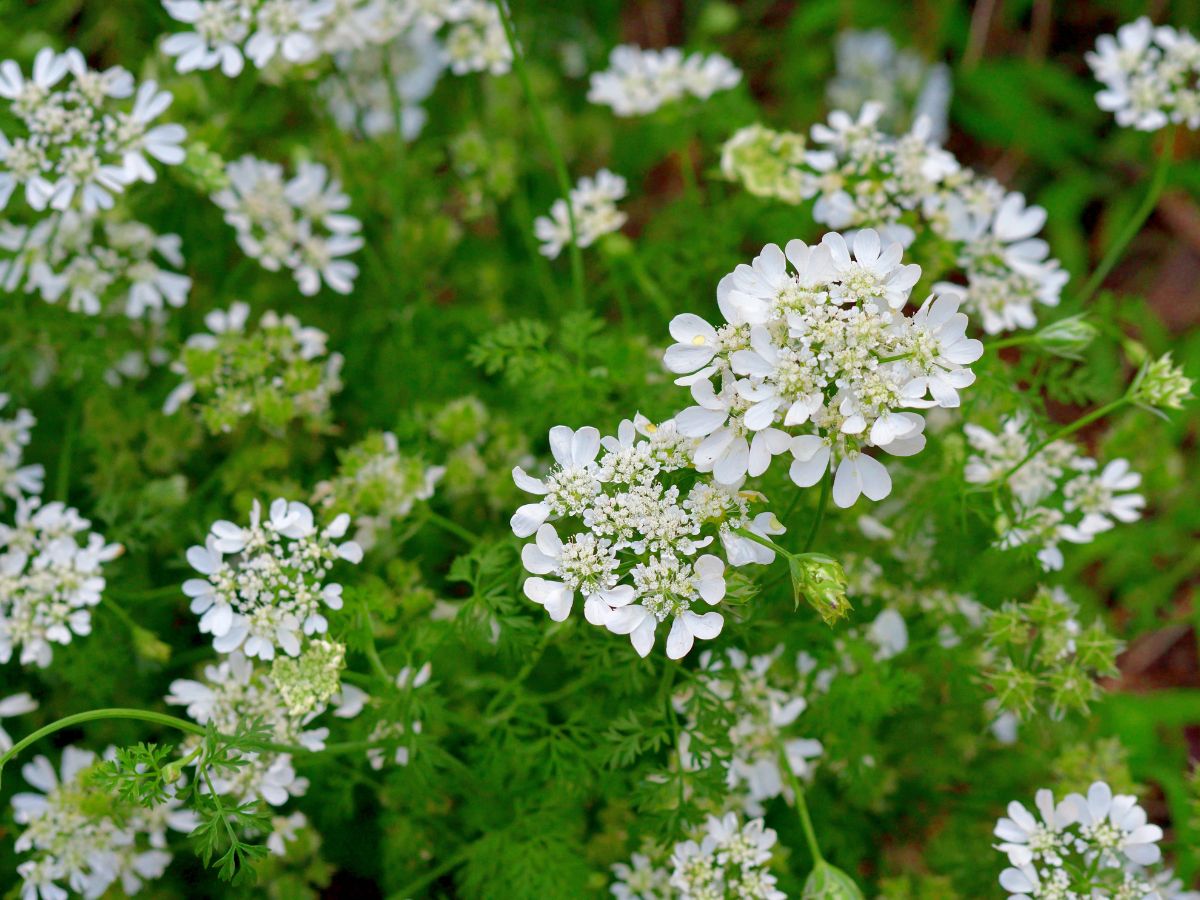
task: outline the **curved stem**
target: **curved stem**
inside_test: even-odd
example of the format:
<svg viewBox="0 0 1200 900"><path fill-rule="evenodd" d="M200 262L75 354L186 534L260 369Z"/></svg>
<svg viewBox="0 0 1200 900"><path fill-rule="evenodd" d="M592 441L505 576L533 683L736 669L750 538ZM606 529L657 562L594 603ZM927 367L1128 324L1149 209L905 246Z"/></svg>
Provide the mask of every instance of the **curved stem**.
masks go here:
<svg viewBox="0 0 1200 900"><path fill-rule="evenodd" d="M822 479L821 491L818 503L817 513L805 542L802 552L807 553L812 549L824 519L830 496L832 479L832 469L827 469Z"/></svg>
<svg viewBox="0 0 1200 900"><path fill-rule="evenodd" d="M807 806L804 788L792 769L784 748L780 746L779 755L779 764L794 794L794 804L800 819L808 848L813 857L814 864L823 862L823 858Z"/></svg>
<svg viewBox="0 0 1200 900"><path fill-rule="evenodd" d="M505 0L494 0L513 56L513 68L517 75L537 129L548 150L566 207L572 239L569 248L573 286L576 305L580 311L586 309L583 262L578 240L578 231L574 207L570 199L571 183L563 155L549 128L542 108L534 92L521 48Z"/></svg>
<svg viewBox="0 0 1200 900"><path fill-rule="evenodd" d="M205 735L205 728L193 722L169 715L146 710L126 708L102 708L63 717L32 733L14 744L10 750L0 756L0 769L17 756L27 747L41 739L66 728L92 721L107 719L128 719L152 722L174 728L192 734Z"/></svg>
<svg viewBox="0 0 1200 900"><path fill-rule="evenodd" d="M1000 478L997 483L1003 484L1039 453L1053 442L1068 436L1130 402L1129 396L1123 396L1083 416L1060 429L1036 445L1017 463L1008 469Z"/></svg>
<svg viewBox="0 0 1200 900"><path fill-rule="evenodd" d="M1165 185L1170 167L1174 144L1175 127L1171 126L1164 135L1157 164L1148 191L1141 204L1126 223L1077 297L1077 303L1082 304L1091 298L1120 259L1128 245L1154 210Z"/></svg>
<svg viewBox="0 0 1200 900"><path fill-rule="evenodd" d="M427 509L425 515L428 522L437 526L443 530L458 537L469 544L476 544L479 540L478 536L446 517Z"/></svg>

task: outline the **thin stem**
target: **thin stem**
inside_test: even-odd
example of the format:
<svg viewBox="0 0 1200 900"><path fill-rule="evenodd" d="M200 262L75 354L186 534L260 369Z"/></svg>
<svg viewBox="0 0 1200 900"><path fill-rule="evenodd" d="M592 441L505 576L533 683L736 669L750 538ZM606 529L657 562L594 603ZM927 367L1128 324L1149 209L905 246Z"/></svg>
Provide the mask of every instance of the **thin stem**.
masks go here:
<svg viewBox="0 0 1200 900"><path fill-rule="evenodd" d="M1164 135L1157 164L1147 194L1133 215L1129 218L1100 263L1079 294L1077 303L1082 304L1090 299L1120 259L1128 245L1154 210L1166 183L1173 153L1175 126L1171 126Z"/></svg>
<svg viewBox="0 0 1200 900"><path fill-rule="evenodd" d="M1036 335L1018 335L994 341L988 341L984 343L985 350L997 350L1031 343L1036 339Z"/></svg>
<svg viewBox="0 0 1200 900"><path fill-rule="evenodd" d="M378 678L387 683L392 683L392 677L383 663L375 642L373 622L368 609L364 606L362 610L362 627L366 642L364 651L372 670Z"/></svg>
<svg viewBox="0 0 1200 900"><path fill-rule="evenodd" d="M550 130L542 107L535 94L520 45L505 0L494 0L513 56L513 68L517 75L537 129L549 152L562 195L567 208L568 220L572 237L569 248L573 286L576 305L581 312L587 307L584 282L583 260L578 241L578 230L573 205L570 201L571 183L563 154Z"/></svg>
<svg viewBox="0 0 1200 900"><path fill-rule="evenodd" d="M757 543L782 555L786 558L790 558L795 555L773 541L744 527L731 529L733 533Z"/></svg>
<svg viewBox="0 0 1200 900"><path fill-rule="evenodd" d="M451 520L427 508L425 516L428 522L472 545L478 543L479 537L472 532Z"/></svg>
<svg viewBox="0 0 1200 900"><path fill-rule="evenodd" d="M1052 443L1068 436L1097 420L1131 402L1128 396L1123 396L1083 416L1060 429L1053 434L1036 445L1017 463L1007 470L998 481L1001 485L1044 449Z"/></svg>
<svg viewBox="0 0 1200 900"><path fill-rule="evenodd" d="M824 519L830 495L832 479L832 469L827 469L822 479L821 490L818 502L817 513L805 542L802 552L807 553L812 549Z"/></svg>
<svg viewBox="0 0 1200 900"><path fill-rule="evenodd" d="M800 819L806 842L815 864L824 861L808 809L804 789L799 780L792 769L785 750L781 747L779 751L779 764L792 789L794 796L794 804Z"/></svg>
<svg viewBox="0 0 1200 900"><path fill-rule="evenodd" d="M63 717L32 733L14 744L12 748L0 757L0 769L17 756L27 747L43 738L66 728L92 721L107 719L128 719L146 721L168 726L192 734L204 736L205 728L193 722L176 717L151 711L126 708L102 708Z"/></svg>

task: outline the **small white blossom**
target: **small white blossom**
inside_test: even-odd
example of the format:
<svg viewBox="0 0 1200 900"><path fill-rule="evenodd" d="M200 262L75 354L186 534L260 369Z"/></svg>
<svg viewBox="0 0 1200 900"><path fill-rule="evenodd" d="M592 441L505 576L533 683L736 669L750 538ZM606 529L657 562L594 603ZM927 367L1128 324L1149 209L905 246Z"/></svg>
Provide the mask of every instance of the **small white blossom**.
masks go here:
<svg viewBox="0 0 1200 900"><path fill-rule="evenodd" d="M549 216L539 216L534 223L535 236L542 242L541 253L550 258L557 258L564 247L572 242L571 217L573 213L579 248L586 248L604 235L617 231L625 224L627 217L615 204L626 196L626 179L602 168L594 177L581 178L575 188L571 189L569 200L558 199L552 204Z"/></svg>
<svg viewBox="0 0 1200 900"><path fill-rule="evenodd" d="M43 504L38 497L17 500L14 525L0 523L0 663L7 663L17 650L20 663L44 668L52 661L52 644L68 645L75 636L85 636L91 632L91 608L99 604L106 583L102 566L122 553L121 544L107 543L101 535L89 531L90 522L59 501Z"/></svg>
<svg viewBox="0 0 1200 900"><path fill-rule="evenodd" d="M213 636L213 648L223 654L241 649L250 658L273 659L278 645L289 656L299 656L305 636L323 635L329 628L321 608L336 610L342 607L342 585L326 581L336 561L343 560L355 564L361 561L362 549L352 541L339 542L350 525L350 517L342 513L323 529L317 529L311 509L302 503L278 499L273 502L264 521L258 501L253 504L248 528L224 520L214 523L204 546L192 546L187 553L188 562L204 577L187 580L182 589L191 599L190 610L200 615L199 631Z"/></svg>
<svg viewBox="0 0 1200 900"><path fill-rule="evenodd" d="M94 753L68 746L62 750L61 770L57 770L45 756L38 756L21 768L22 775L35 792L19 792L12 798L14 821L23 828L15 843L16 852L33 854L16 868L24 884L22 896L28 900L65 900L69 890L87 897L101 897L117 884L124 895L135 895L146 882L162 877L173 856L167 849L167 830L188 833L198 824L195 814L181 808L173 796L151 809L118 800L86 784L83 777L98 761Z"/></svg>
<svg viewBox="0 0 1200 900"><path fill-rule="evenodd" d="M1095 460L1082 454L1075 444L1061 440L1052 441L1026 461L1035 444L1021 416L1006 419L997 434L970 422L963 427L974 454L968 458L963 475L968 483L997 486L1011 494L1013 515L997 522L1000 547L1009 548L1028 544L1038 547L1037 556L1046 570L1060 570L1065 562L1059 542L1086 544L1118 522L1129 523L1140 520L1146 499L1134 491L1142 480L1125 459L1112 460L1101 470Z"/></svg>
<svg viewBox="0 0 1200 900"><path fill-rule="evenodd" d="M647 50L631 45L620 45L611 50L609 69L591 74L588 101L611 107L617 116L633 116L653 113L662 106L688 95L705 101L715 93L735 86L741 81L741 72L726 58L719 54L707 55L696 53L687 56L678 48Z"/></svg>
<svg viewBox="0 0 1200 900"><path fill-rule="evenodd" d="M28 80L15 60L0 62L0 100L8 101L10 113L21 125L15 132L0 133L0 209L4 208L13 192L21 186L28 206L34 210L80 208L86 215L113 207L114 197L136 181L154 182L156 173L146 156L170 166L183 161L185 129L177 124L152 125L172 102L172 95L150 80L137 87L131 74L119 66L102 71L90 70L78 49L59 54L46 47L36 55L31 76Z"/></svg>
<svg viewBox="0 0 1200 900"><path fill-rule="evenodd" d="M711 815L706 821L703 835L699 842L692 840L676 843L671 859L672 870L669 884L678 892L679 900L707 900L711 898L743 897L764 900L785 900L786 895L775 887L776 879L768 870L772 849L778 837L772 829L766 828L761 817L742 824L736 813L727 813L722 819Z"/></svg>
<svg viewBox="0 0 1200 900"><path fill-rule="evenodd" d="M0 418L0 505L5 497L16 500L29 495L40 495L43 489L44 467L39 464L23 465L24 452L30 441L32 430L37 421L28 409L18 409L13 418ZM0 393L0 411L7 406L10 398L7 393Z"/></svg>
<svg viewBox="0 0 1200 900"><path fill-rule="evenodd" d="M769 244L751 265L741 265L718 284L718 304L727 324L717 329L691 313L674 318L670 330L678 342L665 352L664 362L690 390L696 403L675 417L680 434L700 440L693 457L701 471L711 471L718 482L731 485L765 472L774 456L792 453L791 479L801 487L815 485L833 467L833 500L846 508L863 495L877 501L891 493L891 478L883 464L861 451L874 446L899 457L915 454L924 447L924 418L909 409L958 406L958 391L975 380L968 366L982 354L982 344L965 336L967 317L959 312L956 292L930 298L913 317L901 312L921 272L917 265L902 265L900 244L883 245L876 231L858 231L850 246L841 235L830 234L814 248L792 240L784 250Z"/></svg>
<svg viewBox="0 0 1200 900"><path fill-rule="evenodd" d="M285 181L282 167L248 155L228 164L229 186L211 198L224 212L225 221L236 230L239 247L269 271L291 269L301 293L307 296L317 294L323 283L338 294L350 294L359 271L357 265L343 258L363 247L360 220L346 213L351 201L323 164L301 162L294 177Z"/></svg>
<svg viewBox="0 0 1200 900"><path fill-rule="evenodd" d="M179 308L186 303L193 279L174 270L183 267L180 236L172 234L159 235L142 223L81 215L69 209L56 219L43 219L30 228L0 222L0 248L14 252L13 259L0 261L0 284L14 291L22 285L27 292L36 293L47 303L62 303L70 310L92 316L111 311L135 319L152 316L168 307Z"/></svg>
<svg viewBox="0 0 1200 900"><path fill-rule="evenodd" d="M512 474L519 488L542 496L542 500L522 506L511 519L512 529L521 538L536 534L536 541L523 547L522 562L531 575L524 584L525 595L545 608L555 622L569 617L577 594L583 594L585 619L619 634L627 634L639 655L646 656L652 648L658 624L671 620L666 654L674 660L688 654L696 639L713 639L721 630L724 620L718 612L697 612L700 603L715 607L726 596L725 561L713 553L696 554L719 537L731 564L770 563L775 554L750 548L754 541L734 531L743 528L764 537L784 530L772 515L750 515L749 503L758 497L716 483L693 470L687 460L695 444L679 435L672 421L656 426L641 417L622 423L617 435L601 439L597 429L557 427L550 431L550 445L557 464L544 479L534 479L517 466ZM662 476L672 474L669 486Z"/></svg>
<svg viewBox="0 0 1200 900"><path fill-rule="evenodd" d="M329 732L327 728L308 728L309 723L325 709L322 703L305 712L295 712L289 705L270 676L240 652L236 651L219 662L207 665L204 670L204 680L178 679L172 681L166 703L185 707L187 716L202 725L212 724L220 733L233 734L249 719L257 718L269 729L274 742L300 745L314 751L322 749ZM307 779L297 776L289 753L266 752L238 752L246 764L233 768L208 771L208 776L217 794L229 794L244 802L258 798L273 806L283 805L290 797L304 795L308 786ZM180 755L185 758L196 746L198 738L189 738L179 748ZM201 781L201 788L207 791L207 781Z"/></svg>
<svg viewBox="0 0 1200 900"><path fill-rule="evenodd" d="M1119 125L1145 131L1157 131L1174 122L1193 130L1200 128L1200 44L1190 32L1168 26L1155 27L1149 18L1143 16L1135 21L1121 26L1115 35L1102 35L1097 39L1095 51L1084 55L1096 78L1105 86L1095 97L1100 108L1113 113Z"/></svg>

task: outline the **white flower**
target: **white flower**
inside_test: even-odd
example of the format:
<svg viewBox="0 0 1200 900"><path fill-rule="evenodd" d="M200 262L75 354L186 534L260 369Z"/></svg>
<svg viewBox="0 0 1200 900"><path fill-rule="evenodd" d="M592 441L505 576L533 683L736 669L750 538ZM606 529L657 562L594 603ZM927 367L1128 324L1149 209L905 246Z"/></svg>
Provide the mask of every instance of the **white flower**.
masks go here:
<svg viewBox="0 0 1200 900"><path fill-rule="evenodd" d="M199 820L172 795L149 809L103 792L82 777L98 761L94 753L69 746L62 750L61 771L57 771L44 755L21 767L26 782L38 792L20 792L13 797L14 819L23 828L15 843L17 852L33 854L16 868L24 884L22 896L31 900L64 900L69 895L60 882L85 897L101 897L119 882L124 895L136 894L145 881L160 878L173 857L166 849L168 829L184 833L194 830Z"/></svg>
<svg viewBox="0 0 1200 900"><path fill-rule="evenodd" d="M9 59L0 64L0 99L8 101L12 117L21 124L15 132L0 133L0 208L4 208L15 189L23 185L25 200L33 210L77 208L88 214L113 207L114 196L136 181L155 181L155 173L145 155L172 166L185 158L180 144L186 133L180 125L151 125L171 103L171 93L160 91L154 81L144 82L135 93L133 76L118 66L101 72L90 69L78 49L59 54L46 47L36 55L31 79L26 79L17 63ZM133 104L122 103L133 95Z"/></svg>
<svg viewBox="0 0 1200 900"><path fill-rule="evenodd" d="M649 856L643 853L633 853L629 863L616 863L611 867L616 880L610 887L610 892L619 900L658 900L669 896L670 888L670 872L661 865L656 865Z"/></svg>
<svg viewBox="0 0 1200 900"><path fill-rule="evenodd" d="M572 240L570 217L573 213L578 246L585 249L602 236L619 230L628 218L615 204L626 196L626 179L602 168L594 177L581 178L567 200L559 199L552 204L549 216L538 217L534 223L535 236L542 242L541 254L555 259Z"/></svg>
<svg viewBox="0 0 1200 900"><path fill-rule="evenodd" d="M968 365L980 357L983 345L965 337L966 317L958 312L958 294L930 298L913 317L901 312L920 273L919 266L901 264L902 249L896 242L884 246L876 232L867 228L854 235L851 248L842 235L830 234L815 248L793 240L783 249L769 244L751 264L739 266L718 284L718 303L727 324L718 329L691 313L676 317L670 327L676 342L664 354L664 363L672 372L685 373L676 383L689 386L696 404L675 417L681 435L702 439L693 453L697 466L727 485L764 473L775 455L792 452L791 478L800 486L816 485L830 468L835 470L833 497L838 506L850 506L863 494L876 501L890 494L891 479L884 465L861 451L874 446L896 456L914 455L924 448L924 418L908 409L958 405L958 391L975 381Z"/></svg>
<svg viewBox="0 0 1200 900"><path fill-rule="evenodd" d="M401 36L382 46L373 42L368 46L338 53L333 57L338 73L323 80L319 88L337 125L345 131L360 131L369 138L398 130L407 142L415 139L424 126L427 116L421 104L432 92L444 69L446 60L441 45L428 29L413 28L403 32Z"/></svg>
<svg viewBox="0 0 1200 900"><path fill-rule="evenodd" d="M299 656L304 636L324 634L329 627L320 607L336 610L342 607L342 586L324 581L338 559L357 564L362 558L362 549L352 541L337 543L349 527L349 515L341 514L322 530L316 528L311 510L305 504L278 499L272 503L265 523L257 500L252 507L249 528L226 521L215 522L204 546L193 546L187 552L188 563L205 577L189 579L182 588L191 599L190 610L200 615L199 630L213 635L213 648L224 654L241 649L251 658L274 659L277 644L289 656Z"/></svg>
<svg viewBox="0 0 1200 900"><path fill-rule="evenodd" d="M270 731L275 742L300 745L314 751L322 749L329 732L327 728L308 728L309 723L324 711L324 703L303 714L293 713L265 670L256 668L254 662L236 650L218 663L209 664L204 670L204 681L178 679L172 682L165 702L185 707L188 717L203 725L211 724L221 733L234 733L248 718L259 718ZM307 791L308 780L297 776L288 753L238 753L244 764L234 768L216 770L208 772L217 793L231 795L243 802L259 797L272 806L283 805L290 797L303 795ZM196 739L189 739L180 746L180 756L186 756L195 748Z"/></svg>
<svg viewBox="0 0 1200 900"><path fill-rule="evenodd" d="M907 248L921 233L955 258L954 280L933 285L935 293L961 292L963 308L989 333L1036 325L1036 305L1056 306L1068 276L1037 235L1046 214L1038 207L1025 205L1024 197L966 169L932 141L930 120L918 117L908 133L895 137L881 129L884 105L866 101L854 118L853 111L836 110L810 130L815 148L806 150L802 134L752 131L741 135L741 143L730 141L727 174L743 181L751 192L796 204L815 195L814 218L829 228L845 232L851 244L856 229L875 229L882 244L896 242ZM837 248L840 263L850 263L849 253Z"/></svg>
<svg viewBox="0 0 1200 900"><path fill-rule="evenodd" d="M1018 416L1005 420L999 434L969 423L963 429L976 455L969 456L963 475L970 484L990 484L1002 481L1001 488L1011 493L1015 517L997 520L1001 547L1014 547L1027 544L1040 545L1038 556L1046 570L1060 569L1065 561L1058 542L1088 543L1118 522L1132 522L1140 519L1145 503L1144 496L1130 492L1140 484L1140 475L1132 471L1124 458L1111 461L1097 474L1098 462L1082 454L1074 444L1061 440L1051 442L1030 457L1033 444L1025 432L1024 419Z"/></svg>
<svg viewBox="0 0 1200 900"><path fill-rule="evenodd" d="M308 162L299 164L296 175L285 183L282 167L246 155L228 165L229 186L211 197L225 212L225 219L236 231L240 248L269 271L290 268L302 293L310 296L319 292L322 282L341 295L350 293L359 271L357 265L343 258L364 246L359 220L345 213L351 201L324 165Z"/></svg>
<svg viewBox="0 0 1200 900"><path fill-rule="evenodd" d="M667 642L667 656L678 660L690 650L696 638L711 639L720 632L724 619L718 612L698 613L692 607L700 601L716 606L725 595L724 560L713 554L695 555L719 537L731 564L770 563L775 554L736 531L743 528L762 536L782 533L782 527L769 512L751 516L749 506L759 496L719 484L689 466L688 459L695 447L670 421L656 426L641 417L622 423L617 435L601 439L594 427L574 431L561 425L551 430L550 442L558 466L543 480L534 479L518 467L513 472L518 487L544 496L541 502L524 505L512 518L513 531L524 538L536 531L536 541L523 547L522 562L532 576L525 581L524 593L544 608L555 622L569 617L577 591L585 595L584 618L619 634L628 634L636 651L644 657L652 648L658 622L673 620Z"/></svg>
<svg viewBox="0 0 1200 900"><path fill-rule="evenodd" d="M1065 802L1073 804L1080 826L1080 833L1101 855L1106 862L1120 865L1122 856L1130 862L1142 866L1150 865L1161 860L1161 851L1157 844L1163 837L1162 829L1156 825L1147 823L1146 812L1138 805L1136 797L1129 795L1115 795L1106 783L1097 781L1091 785L1086 796L1071 794Z"/></svg>
<svg viewBox="0 0 1200 900"><path fill-rule="evenodd" d="M14 525L0 524L0 663L7 663L18 649L20 664L46 667L52 659L52 644L68 645L75 636L85 636L91 632L91 608L99 604L106 583L102 566L122 553L121 545L106 543L101 535L89 531L90 523L75 510L58 501L42 505L40 497L17 499ZM77 535L86 535L81 547Z"/></svg>
<svg viewBox="0 0 1200 900"><path fill-rule="evenodd" d="M1034 862L1042 862L1054 866L1061 865L1063 852L1068 848L1070 837L1064 834L1064 829L1078 821L1078 815L1070 798L1055 805L1053 794L1047 789L1037 791L1035 802L1042 819L1038 821L1020 802L1012 801L1008 807L1008 817L999 818L993 833L1003 842L995 848L1007 854L1013 866L1022 867Z"/></svg>
<svg viewBox="0 0 1200 900"><path fill-rule="evenodd" d="M82 215L68 209L55 219L43 219L30 228L10 227L0 233L0 247L20 251L19 257L0 265L0 280L16 290L24 277L24 289L55 305L64 300L69 310L92 316L107 312L122 314L132 319L145 318L168 307L183 307L192 286L192 279L171 269L182 268L181 238L174 234L159 235L141 223L123 220L110 214L101 217Z"/></svg>
<svg viewBox="0 0 1200 900"><path fill-rule="evenodd" d="M1196 78L1200 70L1200 44L1191 33L1168 26L1154 27L1150 19L1143 16L1135 21L1121 26L1115 35L1102 35L1097 39L1095 51L1085 54L1086 61L1104 88L1096 96L1098 107L1114 113L1118 125L1145 131L1157 131L1174 122L1194 130L1200 127L1200 91Z"/></svg>
<svg viewBox="0 0 1200 900"><path fill-rule="evenodd" d="M510 70L513 57L502 20L495 4L484 0L452 0L442 5L443 21L449 26L444 41L445 53L452 71L457 75L486 71L493 75L503 75Z"/></svg>
<svg viewBox="0 0 1200 900"><path fill-rule="evenodd" d="M630 45L619 45L611 51L608 69L591 74L588 96L589 102L611 107L617 116L632 116L652 113L664 105L688 95L704 101L714 93L737 86L741 79L741 72L726 58L717 53L707 56L697 53L685 58L681 49L646 50Z"/></svg>
<svg viewBox="0 0 1200 900"><path fill-rule="evenodd" d="M767 869L777 836L773 830L766 828L761 818L752 820L742 825L737 814L731 812L720 818L709 816L705 824L705 832L699 844L690 839L676 844L670 861L672 869L669 885L676 889L681 900L701 900L726 897L753 897L762 900L785 900L786 895L775 887L776 879Z"/></svg>
<svg viewBox="0 0 1200 900"><path fill-rule="evenodd" d="M513 531L519 538L533 535L550 516L580 515L592 496L601 490L595 474L595 461L601 446L599 431L588 425L577 432L565 426L555 426L549 433L550 448L557 466L545 480L536 479L526 474L520 466L514 467L512 474L517 486L526 492L543 495L543 500L521 506L509 521Z"/></svg>
<svg viewBox="0 0 1200 900"><path fill-rule="evenodd" d="M18 409L13 419L0 418L0 505L4 496L17 501L27 495L39 495L43 490L44 468L39 464L23 465L24 450L30 442L32 429L36 423L36 419L28 409ZM10 399L8 394L0 392L0 411L6 407Z"/></svg>

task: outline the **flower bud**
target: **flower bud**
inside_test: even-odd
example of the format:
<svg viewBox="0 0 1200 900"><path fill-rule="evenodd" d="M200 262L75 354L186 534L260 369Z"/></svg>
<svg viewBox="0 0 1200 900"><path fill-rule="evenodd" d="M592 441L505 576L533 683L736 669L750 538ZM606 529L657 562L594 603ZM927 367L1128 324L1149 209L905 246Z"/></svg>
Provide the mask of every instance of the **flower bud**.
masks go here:
<svg viewBox="0 0 1200 900"><path fill-rule="evenodd" d="M171 647L151 631L135 624L131 629L131 634L134 650L138 657L149 662L164 664L169 661L171 654Z"/></svg>
<svg viewBox="0 0 1200 900"><path fill-rule="evenodd" d="M1068 359L1077 360L1081 359L1082 352L1090 345L1099 334L1099 330L1081 314L1064 318L1043 327L1033 337L1033 343L1049 354Z"/></svg>
<svg viewBox="0 0 1200 900"><path fill-rule="evenodd" d="M1129 390L1134 401L1156 409L1181 409L1185 401L1190 400L1194 381L1183 374L1182 368L1174 364L1171 358L1171 353L1167 353L1161 357L1145 364Z"/></svg>
<svg viewBox="0 0 1200 900"><path fill-rule="evenodd" d="M839 620L846 617L852 608L846 595L847 578L840 562L823 554L807 553L789 557L789 564L796 607L798 608L802 599L808 602L828 625L832 625Z"/></svg>
<svg viewBox="0 0 1200 900"><path fill-rule="evenodd" d="M165 784L174 784L179 781L182 776L182 767L180 761L175 761L162 768L162 779Z"/></svg>
<svg viewBox="0 0 1200 900"><path fill-rule="evenodd" d="M802 900L863 900L863 894L853 880L846 873L822 860L818 860L816 865L805 882L801 896Z"/></svg>

